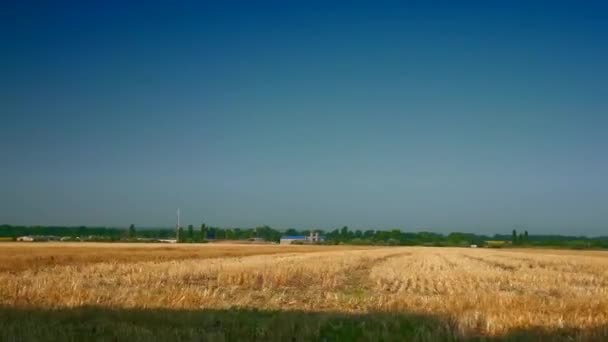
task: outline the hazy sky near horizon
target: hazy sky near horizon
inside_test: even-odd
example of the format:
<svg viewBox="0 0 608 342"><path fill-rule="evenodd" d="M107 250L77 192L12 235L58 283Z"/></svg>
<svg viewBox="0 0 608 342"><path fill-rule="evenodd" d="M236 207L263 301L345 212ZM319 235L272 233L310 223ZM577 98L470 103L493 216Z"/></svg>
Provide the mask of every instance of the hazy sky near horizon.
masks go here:
<svg viewBox="0 0 608 342"><path fill-rule="evenodd" d="M179 206L184 223L248 227L266 224L278 228L331 228L338 227L505 233L523 225L532 233L608 235L608 7L600 2L469 2L341 2L214 2L176 5L149 3L145 8L111 1L0 5L0 224L172 226Z"/></svg>

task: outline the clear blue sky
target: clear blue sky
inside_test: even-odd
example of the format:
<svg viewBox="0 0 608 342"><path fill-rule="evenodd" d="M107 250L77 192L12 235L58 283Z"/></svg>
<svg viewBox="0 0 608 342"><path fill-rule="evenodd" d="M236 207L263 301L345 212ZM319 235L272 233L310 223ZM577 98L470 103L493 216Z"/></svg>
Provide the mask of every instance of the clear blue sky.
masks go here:
<svg viewBox="0 0 608 342"><path fill-rule="evenodd" d="M248 227L265 224L278 228L394 228L437 231L508 232L516 226L524 226L532 233L608 235L608 8L600 2L515 2L511 1L390 3L266 2L163 5L151 3L146 8L112 1L88 2L0 5L0 224L173 226L176 207L182 208L184 223Z"/></svg>

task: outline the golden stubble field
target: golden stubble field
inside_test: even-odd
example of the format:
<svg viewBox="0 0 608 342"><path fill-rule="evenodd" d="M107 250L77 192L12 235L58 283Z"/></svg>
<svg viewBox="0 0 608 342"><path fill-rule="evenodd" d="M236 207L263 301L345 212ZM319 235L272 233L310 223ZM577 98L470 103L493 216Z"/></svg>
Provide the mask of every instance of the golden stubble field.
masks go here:
<svg viewBox="0 0 608 342"><path fill-rule="evenodd" d="M608 253L546 250L514 250L406 247L364 248L314 246L228 245L46 244L27 244L7 243L0 246L0 307L11 310L56 310L88 307L121 310L250 310L322 313L350 315L412 315L437 318L449 331L450 336L461 338L489 338L507 336L518 331L561 331L568 340L601 340L608 336Z"/></svg>

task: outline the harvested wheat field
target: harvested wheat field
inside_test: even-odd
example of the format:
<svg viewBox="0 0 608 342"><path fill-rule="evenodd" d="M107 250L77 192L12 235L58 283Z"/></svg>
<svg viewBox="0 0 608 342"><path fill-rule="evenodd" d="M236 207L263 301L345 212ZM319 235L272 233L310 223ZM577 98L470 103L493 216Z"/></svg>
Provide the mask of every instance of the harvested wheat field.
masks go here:
<svg viewBox="0 0 608 342"><path fill-rule="evenodd" d="M148 245L44 244L0 244L0 340L90 340L92 336L100 340L194 340L198 341L271 340L306 341L310 340L421 341L448 340L528 340L600 341L608 339L608 253L541 250L510 250L408 247L363 248L312 246Z"/></svg>

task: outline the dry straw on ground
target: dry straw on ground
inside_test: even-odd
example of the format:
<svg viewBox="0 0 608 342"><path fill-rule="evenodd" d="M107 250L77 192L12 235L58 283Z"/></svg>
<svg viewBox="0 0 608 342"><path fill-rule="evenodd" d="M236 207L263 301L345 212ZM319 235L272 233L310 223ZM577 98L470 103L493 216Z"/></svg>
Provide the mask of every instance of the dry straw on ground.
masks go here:
<svg viewBox="0 0 608 342"><path fill-rule="evenodd" d="M112 246L78 245L62 248L60 256L49 259L50 255L59 251L56 246L40 244L26 248L12 245L0 246L0 260L17 260L13 269L4 263L0 278L0 305L6 308L33 308L46 309L90 307L157 310L246 309L361 314L403 313L439 317L447 322L455 336L503 336L513 331L531 329L580 331L580 339L597 339L606 334L608 323L608 253L545 251L404 247L359 249L294 246L144 246Z"/></svg>

